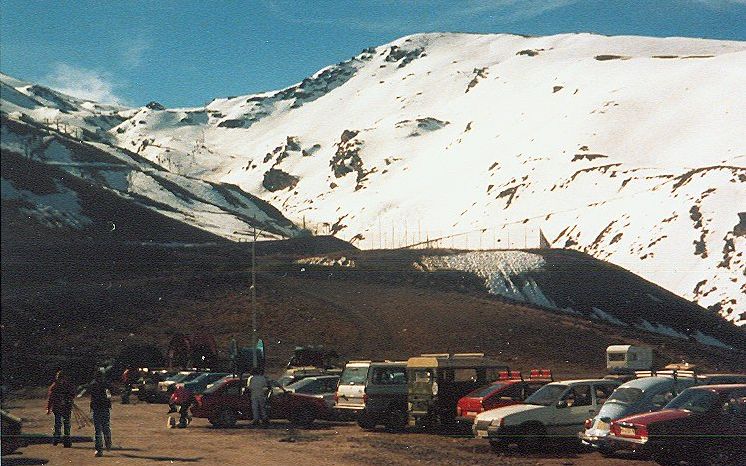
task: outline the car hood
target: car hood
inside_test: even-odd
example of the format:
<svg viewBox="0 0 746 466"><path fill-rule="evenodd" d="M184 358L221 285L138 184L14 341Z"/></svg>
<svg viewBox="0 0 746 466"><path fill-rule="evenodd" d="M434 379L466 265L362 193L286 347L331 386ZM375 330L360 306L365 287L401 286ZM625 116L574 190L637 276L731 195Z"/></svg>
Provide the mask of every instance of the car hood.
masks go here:
<svg viewBox="0 0 746 466"><path fill-rule="evenodd" d="M548 408L549 407L538 405L517 404L515 405L507 406L494 409L483 412L477 415L475 422L478 420L487 420L491 421L496 419L505 418L509 416Z"/></svg>
<svg viewBox="0 0 746 466"><path fill-rule="evenodd" d="M619 419L619 422L625 422L643 425L647 425L651 423L685 418L691 416L692 412L678 409L665 409L655 412L632 415Z"/></svg>

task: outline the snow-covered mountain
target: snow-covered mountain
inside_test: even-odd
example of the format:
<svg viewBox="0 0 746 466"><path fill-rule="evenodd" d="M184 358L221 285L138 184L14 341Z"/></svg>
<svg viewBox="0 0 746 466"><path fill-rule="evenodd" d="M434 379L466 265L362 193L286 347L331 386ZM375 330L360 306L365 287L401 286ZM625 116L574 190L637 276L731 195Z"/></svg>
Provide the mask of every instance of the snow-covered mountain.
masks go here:
<svg viewBox="0 0 746 466"><path fill-rule="evenodd" d="M217 99L203 107L169 110L154 102L140 109L82 108L67 111L93 131L177 174L233 184L270 202L295 222L330 231L364 249L420 243L469 248L538 246L539 230L552 246L576 249L618 265L718 313L739 325L746 324L746 91L746 43L682 38L607 37L585 33L530 38L512 35L424 34L401 38L389 44L365 50L349 60L327 68L287 89L253 95ZM8 81L3 88L3 108L38 120L46 114L31 104L43 102L29 86ZM100 127L89 117L106 117ZM18 92L6 99L6 86Z"/></svg>

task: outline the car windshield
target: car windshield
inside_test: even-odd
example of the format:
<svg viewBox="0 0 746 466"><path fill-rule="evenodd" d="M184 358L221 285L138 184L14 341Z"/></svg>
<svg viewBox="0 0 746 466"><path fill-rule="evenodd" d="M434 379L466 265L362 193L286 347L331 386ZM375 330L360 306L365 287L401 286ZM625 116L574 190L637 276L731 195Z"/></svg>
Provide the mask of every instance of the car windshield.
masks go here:
<svg viewBox="0 0 746 466"><path fill-rule="evenodd" d="M547 406L551 405L557 402L568 387L566 385L550 384L543 387L530 396L525 401L526 404L531 404Z"/></svg>
<svg viewBox="0 0 746 466"><path fill-rule="evenodd" d="M193 373L186 375L184 379L181 380L181 382L188 382L192 381L201 376L205 374L196 372L194 373Z"/></svg>
<svg viewBox="0 0 746 466"><path fill-rule="evenodd" d="M218 381L212 384L208 385L204 392L204 394L210 394L215 392L222 388L231 379L228 379L224 382Z"/></svg>
<svg viewBox="0 0 746 466"><path fill-rule="evenodd" d="M698 390L686 389L678 396L669 402L665 407L667 409L679 409L702 413L707 411L713 407L718 400L718 395L715 393L708 390Z"/></svg>
<svg viewBox="0 0 746 466"><path fill-rule="evenodd" d="M165 380L178 383L184 381L190 374L179 373L172 376Z"/></svg>
<svg viewBox="0 0 746 466"><path fill-rule="evenodd" d="M364 384L367 378L368 372L369 367L346 367L344 370L340 379L340 385L359 384Z"/></svg>
<svg viewBox="0 0 746 466"><path fill-rule="evenodd" d="M626 404L633 404L637 402L642 399L643 395L643 391L638 388L624 387L620 387L615 390L607 400L607 402L614 402Z"/></svg>
<svg viewBox="0 0 746 466"><path fill-rule="evenodd" d="M489 385L477 389L469 393L466 397L475 398L481 398L486 396L496 391L501 389L507 385L504 383L497 383Z"/></svg>

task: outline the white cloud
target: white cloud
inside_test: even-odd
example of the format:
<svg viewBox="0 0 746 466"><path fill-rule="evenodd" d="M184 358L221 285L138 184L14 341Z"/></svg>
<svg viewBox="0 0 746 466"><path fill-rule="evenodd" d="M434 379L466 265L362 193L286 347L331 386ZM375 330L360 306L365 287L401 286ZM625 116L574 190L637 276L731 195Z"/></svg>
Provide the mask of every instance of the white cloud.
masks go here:
<svg viewBox="0 0 746 466"><path fill-rule="evenodd" d="M151 48L151 44L147 39L141 38L136 38L126 44L122 54L122 56L124 63L132 67L140 67L144 62L146 52Z"/></svg>
<svg viewBox="0 0 746 466"><path fill-rule="evenodd" d="M124 100L115 93L115 88L118 87L109 73L79 67L75 67L64 63L56 63L52 72L43 81L44 84L58 91L69 95L75 97L100 103L115 104L123 104Z"/></svg>

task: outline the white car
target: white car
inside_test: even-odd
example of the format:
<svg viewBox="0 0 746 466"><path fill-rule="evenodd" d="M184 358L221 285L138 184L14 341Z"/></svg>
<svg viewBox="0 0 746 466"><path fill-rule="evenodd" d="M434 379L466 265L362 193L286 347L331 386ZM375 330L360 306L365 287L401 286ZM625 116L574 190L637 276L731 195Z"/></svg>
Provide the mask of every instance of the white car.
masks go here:
<svg viewBox="0 0 746 466"><path fill-rule="evenodd" d="M474 421L473 430L476 437L488 439L494 450L508 443L529 443L552 437L577 438L577 433L583 429L584 420L595 416L604 402L621 383L617 381L601 379L587 379L555 382L546 385L527 398L524 403L490 410L479 414Z"/></svg>

